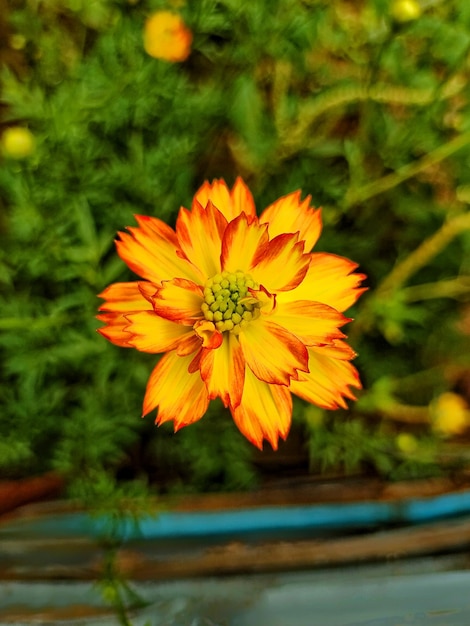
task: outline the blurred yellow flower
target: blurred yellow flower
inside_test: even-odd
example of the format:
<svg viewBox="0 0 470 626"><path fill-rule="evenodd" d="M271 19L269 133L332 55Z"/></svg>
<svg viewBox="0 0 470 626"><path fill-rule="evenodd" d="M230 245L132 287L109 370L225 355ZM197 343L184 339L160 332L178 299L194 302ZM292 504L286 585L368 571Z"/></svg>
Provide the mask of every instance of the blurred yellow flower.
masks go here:
<svg viewBox="0 0 470 626"><path fill-rule="evenodd" d="M15 159L22 159L28 157L34 152L35 146L35 139L32 133L27 128L19 126L15 126L6 129L3 133L1 139L1 149L4 156Z"/></svg>
<svg viewBox="0 0 470 626"><path fill-rule="evenodd" d="M403 453L407 455L412 454L417 450L418 446L418 442L416 438L412 434L404 432L405 433L399 433L396 438L396 444L399 450Z"/></svg>
<svg viewBox="0 0 470 626"><path fill-rule="evenodd" d="M179 15L168 11L158 11L151 15L146 21L144 31L144 47L146 52L152 57L165 60L171 62L181 62L186 60L190 53L192 40L192 33Z"/></svg>
<svg viewBox="0 0 470 626"><path fill-rule="evenodd" d="M465 401L460 395L450 392L445 392L439 396L431 405L431 413L433 420L433 429L441 435L448 436L459 434L463 432L469 424L468 408Z"/></svg>
<svg viewBox="0 0 470 626"><path fill-rule="evenodd" d="M421 5L415 0L393 0L390 11L393 18L400 22L405 22L414 20L420 17L422 12Z"/></svg>
<svg viewBox="0 0 470 626"><path fill-rule="evenodd" d="M175 430L199 420L206 412L210 400L220 397L239 429L252 443L261 448L265 438L276 450L279 437L286 439L290 427L292 414L292 393L322 408L333 409L346 406L345 398L355 398L349 387L361 388L358 373L349 361L356 355L346 342L341 327L349 321L342 313L354 303L364 290L360 285L365 276L354 272L357 265L348 259L323 252L311 253L321 233L321 211L310 206L310 196L303 200L299 190L277 200L257 216L253 196L239 177L231 191L223 180L206 183L196 193L190 210L180 208L175 230L156 217L136 216L138 227L129 227L129 233L121 233L117 245L119 255L143 280L109 285L99 296L105 300L98 318L107 324L98 331L115 345L152 353L165 353L150 376L144 401L143 415L158 408L157 424L173 421Z"/></svg>
<svg viewBox="0 0 470 626"><path fill-rule="evenodd" d="M23 35L19 34L13 34L10 38L9 43L11 48L15 50L21 50L25 48L27 41L25 37Z"/></svg>

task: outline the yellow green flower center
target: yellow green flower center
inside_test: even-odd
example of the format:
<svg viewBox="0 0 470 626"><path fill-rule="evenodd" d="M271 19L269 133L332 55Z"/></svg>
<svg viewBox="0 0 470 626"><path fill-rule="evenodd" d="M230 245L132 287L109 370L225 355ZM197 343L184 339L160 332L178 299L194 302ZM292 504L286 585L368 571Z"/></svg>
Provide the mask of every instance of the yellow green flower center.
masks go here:
<svg viewBox="0 0 470 626"><path fill-rule="evenodd" d="M209 279L204 286L204 302L201 307L205 319L214 323L219 332L229 331L237 335L250 321L259 317L260 313L260 304L249 293L248 288L257 289L257 285L250 275L241 271L233 272L224 271Z"/></svg>

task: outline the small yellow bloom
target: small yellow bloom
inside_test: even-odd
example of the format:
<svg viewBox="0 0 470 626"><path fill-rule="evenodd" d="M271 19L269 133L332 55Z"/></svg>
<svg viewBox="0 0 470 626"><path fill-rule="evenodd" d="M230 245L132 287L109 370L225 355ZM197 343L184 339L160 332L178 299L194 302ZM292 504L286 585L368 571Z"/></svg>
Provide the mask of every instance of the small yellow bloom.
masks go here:
<svg viewBox="0 0 470 626"><path fill-rule="evenodd" d="M15 50L22 50L25 48L27 41L25 37L23 35L19 34L13 34L10 38L10 47Z"/></svg>
<svg viewBox="0 0 470 626"><path fill-rule="evenodd" d="M206 411L210 400L220 397L239 429L252 443L261 448L265 438L276 450L279 437L286 439L290 427L292 414L292 393L324 409L346 408L346 398L354 399L350 387L361 388L358 373L350 362L356 354L345 342L341 327L350 320L342 314L365 291L360 285L365 276L354 272L357 265L345 258L323 252L311 253L321 231L321 211L310 206L310 196L303 200L299 191L284 196L266 208L258 218L252 194L239 177L231 191L222 180L204 184L195 195L191 209L180 208L175 230L156 217L136 216L138 226L129 228L129 233L121 233L117 245L118 254L143 280L109 285L100 295L104 300L98 319L107 324L98 331L113 344L152 353L165 353L150 376L144 401L144 416L158 407L157 424L173 421L175 430L199 420Z"/></svg>
<svg viewBox="0 0 470 626"><path fill-rule="evenodd" d="M417 451L418 446L418 442L412 434L403 432L405 433L399 433L396 438L396 444L399 450L406 455L410 455Z"/></svg>
<svg viewBox="0 0 470 626"><path fill-rule="evenodd" d="M394 0L391 5L391 14L393 18L400 22L405 22L414 20L420 17L422 10L420 4L415 0Z"/></svg>
<svg viewBox="0 0 470 626"><path fill-rule="evenodd" d="M431 405L431 412L433 419L433 429L442 435L447 436L457 435L463 432L469 424L468 408L464 400L460 395L450 392L445 392L438 397Z"/></svg>
<svg viewBox="0 0 470 626"><path fill-rule="evenodd" d="M1 140L2 153L7 157L15 159L22 159L28 157L34 152L35 146L35 140L33 135L26 127L14 126L6 129L3 133Z"/></svg>
<svg viewBox="0 0 470 626"><path fill-rule="evenodd" d="M190 53L192 40L192 34L179 15L168 11L158 11L149 17L145 23L144 36L144 47L146 52L152 57L172 62L181 62L186 60Z"/></svg>

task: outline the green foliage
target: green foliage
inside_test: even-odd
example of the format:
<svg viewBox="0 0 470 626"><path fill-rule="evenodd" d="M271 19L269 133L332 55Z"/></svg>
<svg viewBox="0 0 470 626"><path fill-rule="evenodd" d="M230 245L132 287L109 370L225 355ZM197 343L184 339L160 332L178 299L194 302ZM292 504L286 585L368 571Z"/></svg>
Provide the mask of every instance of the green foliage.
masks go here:
<svg viewBox="0 0 470 626"><path fill-rule="evenodd" d="M167 476L167 483L173 493L193 491L209 492L222 490L239 491L255 487L257 482L257 475L251 464L251 448L235 427L229 412L224 410L221 404L214 402L202 420L190 428L183 429L176 438L169 428L153 438L147 452L148 465L153 468L157 482L159 476Z"/></svg>
<svg viewBox="0 0 470 626"><path fill-rule="evenodd" d="M331 472L348 475L373 471L392 480L430 477L441 474L437 465L436 444L431 438L424 438L412 455L400 450L397 444L396 435L391 428L367 426L362 417L337 421L327 420L323 423L309 428L309 451L312 471Z"/></svg>
<svg viewBox="0 0 470 626"><path fill-rule="evenodd" d="M369 277L369 291L350 314L356 319L348 331L359 355L368 419L396 421L392 411L385 411L375 392L377 380L394 379L393 406L422 404L425 409L435 393L460 385L469 366L468 298L470 113L467 59L470 49L470 13L467 0L426 3L419 18L401 23L391 14L388 0L358 3L312 0L203 0L176 8L165 0L63 0L10 3L2 76L2 126L28 126L37 144L30 157L0 161L0 333L1 369L0 473L15 477L54 468L69 477L72 493L93 502L114 491L119 475L165 483L166 490L244 489L257 481L249 447L217 405L203 421L175 435L139 419L146 381L156 357L108 345L95 331L96 295L111 282L132 279L112 246L116 231L134 223L133 213L154 215L172 224L180 204L186 206L205 178L225 177L230 184L241 173L251 186L260 209L282 195L302 187L323 210L325 228L318 248L353 258ZM348 415L338 414L317 430L306 429L314 469L367 470L393 477L420 473L410 460L397 460L386 431L370 426L353 402ZM142 46L144 19L155 9L179 10L193 33L192 53L185 63L174 64L148 57ZM422 374L432 370L434 385Z"/></svg>

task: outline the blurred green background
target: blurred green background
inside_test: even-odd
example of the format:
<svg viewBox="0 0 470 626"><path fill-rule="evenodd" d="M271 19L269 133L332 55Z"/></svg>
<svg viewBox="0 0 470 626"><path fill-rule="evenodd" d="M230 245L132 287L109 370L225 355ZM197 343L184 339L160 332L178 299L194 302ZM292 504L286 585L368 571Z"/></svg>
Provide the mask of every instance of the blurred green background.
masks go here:
<svg viewBox="0 0 470 626"><path fill-rule="evenodd" d="M54 470L66 478L71 495L94 499L124 493L246 490L275 477L310 473L326 476L365 474L396 480L467 471L470 385L470 109L470 3L466 0L255 0L203 0L185 3L142 0L0 0L1 124L0 197L0 340L1 360L0 477L19 478ZM157 357L112 346L96 333L97 294L111 282L134 279L114 250L115 231L134 224L133 213L155 215L173 225L179 206L189 206L194 193L205 179L224 177L230 185L240 174L252 189L259 210L286 193L301 188L323 212L324 230L317 249L348 256L368 275L368 291L349 314L356 320L347 327L364 387L349 411L328 412L296 402L292 433L277 453L256 451L242 436L217 402L200 422L174 435L170 425L155 429L152 416L140 420L145 384ZM145 20L159 9L179 13L194 37L187 60L176 63L150 57L142 47Z"/></svg>

